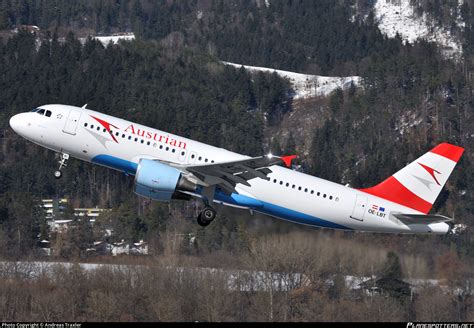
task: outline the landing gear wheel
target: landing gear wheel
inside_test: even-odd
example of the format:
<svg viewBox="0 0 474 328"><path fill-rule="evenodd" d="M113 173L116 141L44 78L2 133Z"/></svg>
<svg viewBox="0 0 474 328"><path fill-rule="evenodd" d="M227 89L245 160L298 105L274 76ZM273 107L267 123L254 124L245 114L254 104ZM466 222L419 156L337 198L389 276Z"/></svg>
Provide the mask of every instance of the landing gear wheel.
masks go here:
<svg viewBox="0 0 474 328"><path fill-rule="evenodd" d="M54 176L56 179L60 179L62 176L62 172L58 170L54 172Z"/></svg>
<svg viewBox="0 0 474 328"><path fill-rule="evenodd" d="M203 217L202 213L200 213L197 218L197 222L200 226L205 227L209 225L212 221L209 221L203 220Z"/></svg>
<svg viewBox="0 0 474 328"><path fill-rule="evenodd" d="M62 168L67 166L67 162L69 158L69 154L63 153L61 153L61 160L57 163L59 163L59 168L58 170L54 172L54 177L57 179L61 178L62 176L61 168L62 170Z"/></svg>
<svg viewBox="0 0 474 328"><path fill-rule="evenodd" d="M197 219L198 224L204 227L209 225L215 218L216 216L216 212L212 207L208 206L206 206L201 212L198 216Z"/></svg>
<svg viewBox="0 0 474 328"><path fill-rule="evenodd" d="M212 221L214 220L216 216L216 212L212 207L208 206L206 206L201 213L204 218L208 221Z"/></svg>

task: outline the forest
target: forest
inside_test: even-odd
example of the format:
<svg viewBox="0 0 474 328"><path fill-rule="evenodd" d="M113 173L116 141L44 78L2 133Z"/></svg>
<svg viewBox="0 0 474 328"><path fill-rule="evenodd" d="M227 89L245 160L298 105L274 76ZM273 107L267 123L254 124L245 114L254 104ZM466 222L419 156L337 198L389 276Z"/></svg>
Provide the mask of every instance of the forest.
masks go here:
<svg viewBox="0 0 474 328"><path fill-rule="evenodd" d="M370 12L370 1L271 1L268 7L264 1L121 1L0 0L0 123L0 258L5 261L45 259L38 250L38 240L48 238L57 250L51 261L125 263L134 266L129 270L88 272L77 266L66 270L57 268L53 278L43 274L32 280L4 265L0 267L0 314L7 320L198 321L395 321L414 320L473 321L474 306L471 285L474 272L474 176L473 153L474 3L465 0L460 9L466 27L462 30L452 27L463 43L463 56L459 62L443 57L437 45L422 40L411 44L382 36ZM56 155L19 137L8 126L9 117L47 103L64 103L93 109L248 155L285 154L298 150L298 170L361 189L378 183L438 143L448 141L467 149L432 210L451 217L468 227L457 236L418 236L357 233L304 227L245 211L218 207L219 217L205 230L194 221L200 203L179 201L168 203L151 202L134 195L132 177L76 160L70 161L62 180L54 180L53 171L58 168ZM253 73L221 64L221 60L322 75L362 75L363 85L315 99L293 100L290 83L276 74ZM263 291L241 292L215 287L226 283L217 275L185 275L165 269L170 266L305 274L309 279L289 291ZM92 227L79 221L65 234L51 234L38 204L42 198L68 197L75 207L111 207ZM121 257L115 259L87 256L87 248L102 236L107 226L114 226L112 241L145 239L150 245L152 255L142 258ZM347 289L343 276L385 277L384 294L370 296ZM119 31L134 31L137 40L106 46L90 38L82 45L77 36L106 34ZM448 2L420 1L418 11L426 11L441 24L452 24ZM412 295L399 286L402 279L438 279L442 286L425 286ZM38 25L42 32L36 35L20 28L17 33L8 32L18 25ZM354 6L365 19L350 20ZM465 291L460 294L452 291L458 287Z"/></svg>

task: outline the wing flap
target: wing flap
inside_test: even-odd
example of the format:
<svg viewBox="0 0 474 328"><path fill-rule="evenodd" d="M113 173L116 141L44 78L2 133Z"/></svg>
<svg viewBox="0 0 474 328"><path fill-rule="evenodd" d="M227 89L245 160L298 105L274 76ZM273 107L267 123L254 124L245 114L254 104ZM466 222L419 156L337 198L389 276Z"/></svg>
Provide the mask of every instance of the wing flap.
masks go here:
<svg viewBox="0 0 474 328"><path fill-rule="evenodd" d="M179 166L180 169L189 172L197 178L204 184L208 186L215 185L220 186L227 193L232 193L238 183L246 186L250 186L248 181L255 178L259 178L269 181L268 175L273 171L269 167L274 165L283 164L287 166L291 165L291 160L296 156L284 156L282 157L270 155L268 156L255 157L236 161L202 165L185 165Z"/></svg>

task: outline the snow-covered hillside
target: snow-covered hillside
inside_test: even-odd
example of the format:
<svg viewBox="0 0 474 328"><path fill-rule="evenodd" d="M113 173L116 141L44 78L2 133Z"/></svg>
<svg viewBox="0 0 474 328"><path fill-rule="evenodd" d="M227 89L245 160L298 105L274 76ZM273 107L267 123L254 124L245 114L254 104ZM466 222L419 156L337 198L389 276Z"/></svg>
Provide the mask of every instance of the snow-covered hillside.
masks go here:
<svg viewBox="0 0 474 328"><path fill-rule="evenodd" d="M280 76L289 80L295 93L293 97L294 99L315 97L316 96L326 96L338 88L340 88L344 90L349 88L353 82L356 87L361 84L362 80L361 76L338 77L334 77L314 75L304 74L281 70L271 69L273 68L260 67L244 65L228 62L221 62L224 64L233 66L239 68L243 66L246 70L253 72L258 72L258 71L270 73L276 72Z"/></svg>
<svg viewBox="0 0 474 328"><path fill-rule="evenodd" d="M132 33L128 33L126 34L115 35L105 36L90 36L94 39L99 41L105 46L106 46L111 42L114 44L118 43L120 39L121 40L130 41L135 39L135 35ZM79 38L79 40L83 43L85 42L86 38Z"/></svg>
<svg viewBox="0 0 474 328"><path fill-rule="evenodd" d="M380 31L389 37L395 37L397 32L404 41L411 43L419 39L423 39L437 43L442 49L443 54L447 57L457 59L462 53L462 47L460 41L456 38L446 29L439 26L435 26L434 22L425 14L418 16L415 12L413 6L410 5L410 0L377 0L374 6L374 11L375 17L379 25ZM459 25L463 26L460 21Z"/></svg>

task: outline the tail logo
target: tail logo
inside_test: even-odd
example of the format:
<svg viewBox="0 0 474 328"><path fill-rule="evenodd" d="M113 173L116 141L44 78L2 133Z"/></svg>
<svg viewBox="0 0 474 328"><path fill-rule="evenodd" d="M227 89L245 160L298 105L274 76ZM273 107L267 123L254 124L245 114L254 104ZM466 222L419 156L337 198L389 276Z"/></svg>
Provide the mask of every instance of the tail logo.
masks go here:
<svg viewBox="0 0 474 328"><path fill-rule="evenodd" d="M428 166L421 163L417 162L419 165L429 173L438 186L441 186L436 176L435 177L435 173L440 174L442 173ZM431 190L430 185L434 183L429 181L428 181L419 177L414 176L418 179L418 180L424 184L427 188Z"/></svg>

